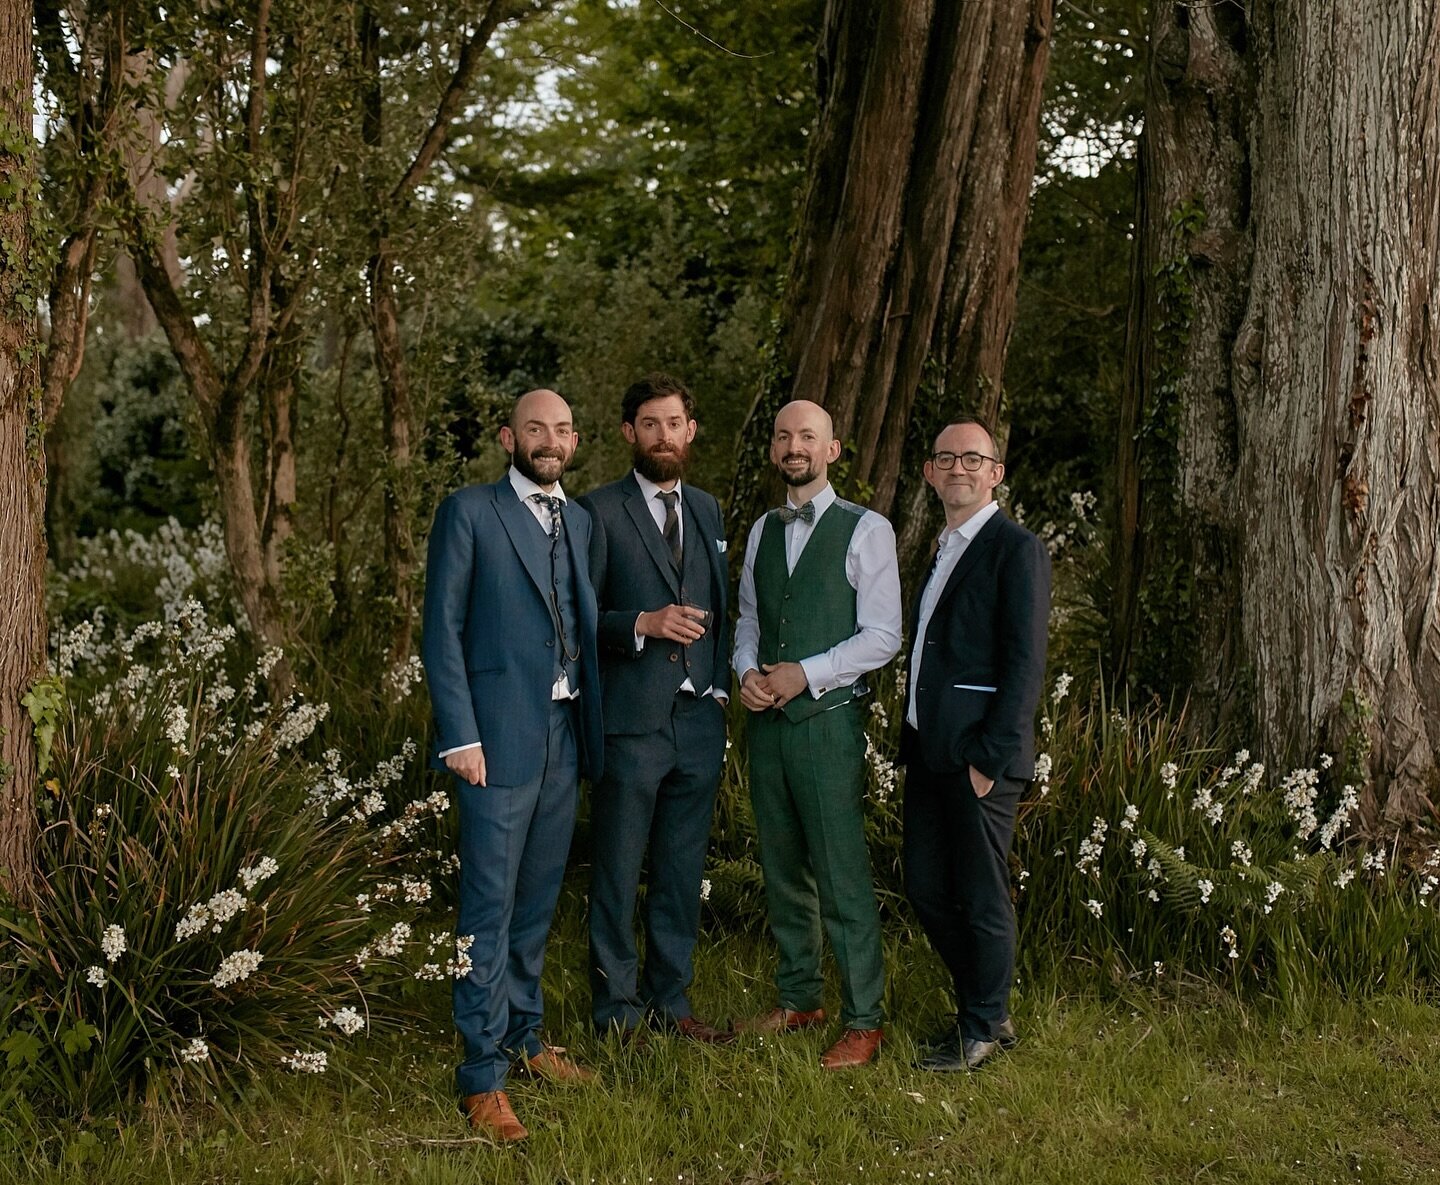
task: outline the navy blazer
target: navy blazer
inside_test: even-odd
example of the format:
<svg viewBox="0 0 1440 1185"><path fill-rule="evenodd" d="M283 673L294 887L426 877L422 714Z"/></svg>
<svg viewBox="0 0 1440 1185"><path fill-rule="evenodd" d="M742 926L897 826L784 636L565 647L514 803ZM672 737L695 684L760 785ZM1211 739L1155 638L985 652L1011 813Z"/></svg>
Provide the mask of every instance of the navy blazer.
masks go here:
<svg viewBox="0 0 1440 1185"><path fill-rule="evenodd" d="M1034 719L1043 687L1050 607L1051 563L1045 544L1031 532L997 511L972 540L952 571L928 623L915 693L918 730L902 729L901 763L921 759L927 768L941 773L962 773L970 765L989 778L1033 779L1035 754ZM909 619L912 648L918 624L919 596ZM906 717L910 708L907 682Z"/></svg>
<svg viewBox="0 0 1440 1185"><path fill-rule="evenodd" d="M661 728L670 718L677 681L670 663L685 647L666 639L646 638L643 650L635 649L634 626L640 613L680 602L680 581L633 471L620 480L601 487L578 499L592 514L590 573L600 607L598 627L604 695L604 725L607 735L640 735ZM712 661L712 686L728 696L730 685L729 657L728 580L723 522L716 499L686 482L681 499L684 547L702 547L710 577L709 599L714 611L712 628L689 648L710 647Z"/></svg>
<svg viewBox="0 0 1440 1185"><path fill-rule="evenodd" d="M547 593L551 578L547 546L532 511L523 504L507 476L492 484L468 486L446 497L437 510L429 541L421 650L436 724L435 753L481 741L486 759L487 785L522 785L542 773L558 644ZM588 574L590 519L584 508L568 501L561 512L575 581L580 629L577 747L582 777L599 778L603 760L600 687L596 650L597 604Z"/></svg>

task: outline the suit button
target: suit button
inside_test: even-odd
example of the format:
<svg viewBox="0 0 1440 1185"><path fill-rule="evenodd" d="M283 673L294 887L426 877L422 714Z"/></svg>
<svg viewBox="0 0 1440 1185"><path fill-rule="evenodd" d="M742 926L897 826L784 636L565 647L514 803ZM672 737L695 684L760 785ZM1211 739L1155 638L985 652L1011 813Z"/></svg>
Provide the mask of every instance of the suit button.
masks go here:
<svg viewBox="0 0 1440 1185"><path fill-rule="evenodd" d="M782 624L788 624L788 618L786 618L782 617Z"/></svg>
<svg viewBox="0 0 1440 1185"><path fill-rule="evenodd" d="M783 650L784 648L785 650L787 645L785 642L781 642L779 648Z"/></svg>
<svg viewBox="0 0 1440 1185"><path fill-rule="evenodd" d="M673 652L669 655L669 661L674 662L678 661L679 656Z"/></svg>
<svg viewBox="0 0 1440 1185"><path fill-rule="evenodd" d="M553 647L553 640L547 640L545 644L548 648Z"/></svg>
<svg viewBox="0 0 1440 1185"><path fill-rule="evenodd" d="M787 592L784 596L783 600L787 600L791 599L791 594Z"/></svg>

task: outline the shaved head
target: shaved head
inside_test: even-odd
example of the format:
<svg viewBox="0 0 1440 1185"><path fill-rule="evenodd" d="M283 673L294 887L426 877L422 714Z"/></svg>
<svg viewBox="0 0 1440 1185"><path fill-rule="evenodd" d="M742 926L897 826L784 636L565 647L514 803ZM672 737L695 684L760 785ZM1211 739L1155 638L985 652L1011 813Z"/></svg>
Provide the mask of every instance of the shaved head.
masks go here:
<svg viewBox="0 0 1440 1185"><path fill-rule="evenodd" d="M834 438L834 428L832 416L820 405L811 400L793 400L783 406L777 415L775 423L776 431L780 430L783 424L786 429L793 432L804 426L822 436L827 441Z"/></svg>
<svg viewBox="0 0 1440 1185"><path fill-rule="evenodd" d="M792 490L809 496L823 487L827 480L828 465L838 459L841 450L840 443L835 439L833 421L829 413L818 404L808 400L794 400L783 406L776 416L771 443L770 458L785 482Z"/></svg>
<svg viewBox="0 0 1440 1185"><path fill-rule="evenodd" d="M507 424L500 429L500 440L518 471L546 490L554 487L573 457L579 435L574 432L570 406L560 395L550 389L537 389L526 393L516 400Z"/></svg>

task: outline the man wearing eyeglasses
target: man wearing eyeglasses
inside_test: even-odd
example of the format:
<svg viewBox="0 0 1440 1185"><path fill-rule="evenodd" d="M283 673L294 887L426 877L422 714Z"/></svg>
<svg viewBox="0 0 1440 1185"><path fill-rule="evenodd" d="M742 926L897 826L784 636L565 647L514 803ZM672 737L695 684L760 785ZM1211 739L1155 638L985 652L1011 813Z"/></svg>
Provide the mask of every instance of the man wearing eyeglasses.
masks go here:
<svg viewBox="0 0 1440 1185"><path fill-rule="evenodd" d="M899 759L907 768L904 802L903 851L906 892L929 939L954 980L956 1023L931 1043L919 1067L934 1071L973 1071L1016 1038L1007 1003L1014 970L1016 932L1008 865L1019 800L1034 774L1034 718L1043 685L1050 599L1051 564L1046 547L1035 535L1006 517L993 496L1005 473L992 431L978 417L953 420L939 435L923 474L940 498L946 517L935 561L911 617L911 654Z"/></svg>

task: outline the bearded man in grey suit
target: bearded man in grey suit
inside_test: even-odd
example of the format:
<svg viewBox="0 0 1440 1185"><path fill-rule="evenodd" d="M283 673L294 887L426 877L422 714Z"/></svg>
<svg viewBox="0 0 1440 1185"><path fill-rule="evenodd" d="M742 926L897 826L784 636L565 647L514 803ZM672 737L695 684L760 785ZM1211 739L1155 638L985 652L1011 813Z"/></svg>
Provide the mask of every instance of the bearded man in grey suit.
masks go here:
<svg viewBox="0 0 1440 1185"><path fill-rule="evenodd" d="M682 480L697 427L692 396L680 381L657 372L630 386L622 398L622 432L632 448L634 469L623 478L579 499L591 514L590 576L598 598L606 773L593 788L590 923L592 1014L597 1030L642 1043L646 1023L706 1044L728 1042L733 1034L694 1017L688 997L700 911L703 867L725 747L725 705L729 690L726 561L721 513L716 499ZM643 923L647 942L644 970L640 972L634 927L638 888L649 855Z"/></svg>

